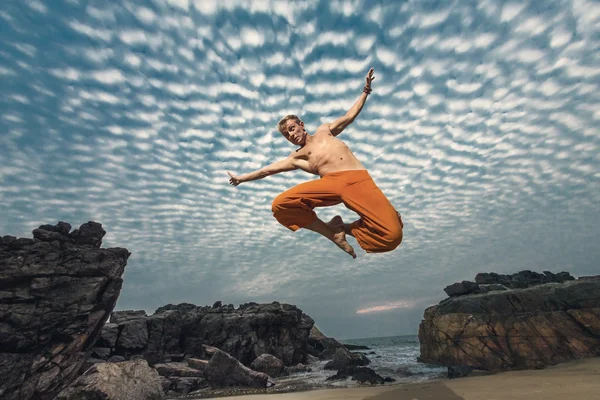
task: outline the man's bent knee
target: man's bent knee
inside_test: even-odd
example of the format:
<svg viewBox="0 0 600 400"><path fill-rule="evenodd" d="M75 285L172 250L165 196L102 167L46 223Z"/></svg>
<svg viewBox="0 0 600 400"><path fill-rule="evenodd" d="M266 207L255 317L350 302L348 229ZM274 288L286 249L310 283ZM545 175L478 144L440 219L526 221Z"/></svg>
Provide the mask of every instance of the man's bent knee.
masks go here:
<svg viewBox="0 0 600 400"><path fill-rule="evenodd" d="M393 250L398 247L401 243L403 239L403 230L401 229L400 228L399 233L396 234L394 239L393 240L390 244L390 251Z"/></svg>
<svg viewBox="0 0 600 400"><path fill-rule="evenodd" d="M391 251L397 248L401 243L403 239L403 231L402 229L399 225L398 228L391 231L389 237L387 238L387 242L383 249L383 251Z"/></svg>
<svg viewBox="0 0 600 400"><path fill-rule="evenodd" d="M282 209L284 204L287 202L287 197L282 193L275 197L275 199L273 200L271 209L274 214Z"/></svg>

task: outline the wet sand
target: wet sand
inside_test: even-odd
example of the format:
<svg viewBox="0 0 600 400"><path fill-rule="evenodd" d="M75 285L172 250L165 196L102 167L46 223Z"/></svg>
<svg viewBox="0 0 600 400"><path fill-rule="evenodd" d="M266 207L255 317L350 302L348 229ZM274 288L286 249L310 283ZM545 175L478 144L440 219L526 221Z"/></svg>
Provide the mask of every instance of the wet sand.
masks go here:
<svg viewBox="0 0 600 400"><path fill-rule="evenodd" d="M512 371L490 375L469 377L451 380L442 380L420 383L351 388L315 390L280 394L266 394L225 397L219 397L220 400L381 400L567 400L571 399L584 400L600 400L600 357L569 362L540 370Z"/></svg>

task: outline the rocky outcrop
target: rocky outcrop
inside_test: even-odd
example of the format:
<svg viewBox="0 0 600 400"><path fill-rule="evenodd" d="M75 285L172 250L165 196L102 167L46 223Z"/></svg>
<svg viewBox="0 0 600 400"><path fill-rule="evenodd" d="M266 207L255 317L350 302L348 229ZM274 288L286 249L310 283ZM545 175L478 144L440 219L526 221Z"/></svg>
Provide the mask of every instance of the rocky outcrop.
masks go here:
<svg viewBox="0 0 600 400"><path fill-rule="evenodd" d="M308 345L307 350L309 354L322 360L332 359L337 350L344 347L344 345L335 339L326 336L314 325L311 330L307 341Z"/></svg>
<svg viewBox="0 0 600 400"><path fill-rule="evenodd" d="M576 280L566 273L554 274L537 274L530 271L523 271L513 275L479 274L474 285L460 285L464 288L485 285L503 285L501 290L490 290L484 293L477 291L459 295L451 288L452 297L442 300L439 304L426 309L419 330L421 353L419 361L451 367L453 376L462 376L471 368L492 371L539 368L578 358L600 356L600 278L587 277Z"/></svg>
<svg viewBox="0 0 600 400"><path fill-rule="evenodd" d="M275 378L281 376L284 372L285 366L283 362L274 356L269 354L263 354L253 361L251 365L251 368L256 371L265 373L271 377Z"/></svg>
<svg viewBox="0 0 600 400"><path fill-rule="evenodd" d="M453 297L472 294L486 293L492 291L522 288L525 288L547 283L563 283L575 279L567 272L561 272L556 274L545 270L543 274L525 270L511 275L491 273L480 273L476 275L475 282L465 281L460 282L447 286L444 290L448 296Z"/></svg>
<svg viewBox="0 0 600 400"><path fill-rule="evenodd" d="M345 348L342 347L337 349L336 353L334 355L333 359L324 366L324 369L341 370L345 369L351 366L364 366L369 365L370 361L367 356L361 353L355 353L351 352Z"/></svg>
<svg viewBox="0 0 600 400"><path fill-rule="evenodd" d="M241 305L236 309L231 305L224 306L218 303L212 306L197 306L189 304L170 305L159 308L154 315L149 316L143 311L121 311L112 313L110 322L103 331L95 352L104 354L105 358L116 355L128 358L141 355L152 365L172 361L177 357L181 359L191 357L203 359L209 358L205 351L212 346L226 352L248 367L261 354L272 354L289 367L307 361L307 340L314 321L295 306L274 302L269 304L250 303Z"/></svg>
<svg viewBox="0 0 600 400"><path fill-rule="evenodd" d="M5 399L51 399L78 376L80 370L118 298L122 283L122 275L130 253L124 248L100 249L105 232L100 224L91 221L72 231L69 223L59 222L56 226L44 225L33 231L33 239L4 236L0 238L0 377L0 398Z"/></svg>
<svg viewBox="0 0 600 400"><path fill-rule="evenodd" d="M369 368L361 366L350 366L339 371L333 376L327 378L326 381L334 381L345 380L350 377L354 381L358 381L359 383L378 384L383 384L386 382L392 382L395 380L391 378L384 378Z"/></svg>
<svg viewBox="0 0 600 400"><path fill-rule="evenodd" d="M245 366L230 355L224 352L219 350L213 356L204 371L204 375L212 388L220 388L234 386L238 386L260 388L266 388L270 377L264 373L255 371Z"/></svg>
<svg viewBox="0 0 600 400"><path fill-rule="evenodd" d="M165 396L157 371L149 367L145 360L137 360L117 363L103 363L95 365L89 369L66 389L57 396L55 400L164 400Z"/></svg>

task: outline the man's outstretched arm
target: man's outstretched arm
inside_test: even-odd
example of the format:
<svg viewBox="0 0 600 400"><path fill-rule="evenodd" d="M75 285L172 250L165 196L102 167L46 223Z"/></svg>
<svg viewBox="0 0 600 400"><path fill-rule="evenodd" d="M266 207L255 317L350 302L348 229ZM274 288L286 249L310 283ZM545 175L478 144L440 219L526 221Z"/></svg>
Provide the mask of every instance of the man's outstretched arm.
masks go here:
<svg viewBox="0 0 600 400"><path fill-rule="evenodd" d="M235 175L228 171L230 178L229 183L235 186L245 182L261 179L266 177L272 175L282 172L294 170L298 168L295 164L295 160L292 153L286 158L275 162L271 164L253 172L239 176Z"/></svg>
<svg viewBox="0 0 600 400"><path fill-rule="evenodd" d="M366 77L366 83L363 92L359 98L349 111L345 115L329 125L330 130L334 137L342 132L347 126L351 124L361 111L366 101L368 95L371 91L371 83L374 79L374 70L375 69L371 68L368 73Z"/></svg>

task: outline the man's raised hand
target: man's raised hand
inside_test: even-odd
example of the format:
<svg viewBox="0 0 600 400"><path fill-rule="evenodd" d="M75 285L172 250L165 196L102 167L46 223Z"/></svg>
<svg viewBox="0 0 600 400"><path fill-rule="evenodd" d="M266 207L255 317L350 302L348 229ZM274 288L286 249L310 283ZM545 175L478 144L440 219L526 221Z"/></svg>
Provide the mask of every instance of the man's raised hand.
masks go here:
<svg viewBox="0 0 600 400"><path fill-rule="evenodd" d="M368 94L372 91L371 86L371 82L375 79L374 74L374 68L370 68L370 69L367 74L366 79L366 83L363 89L364 92Z"/></svg>
<svg viewBox="0 0 600 400"><path fill-rule="evenodd" d="M242 182L239 176L234 175L228 171L227 172L230 177L229 183L233 185L233 186L237 186Z"/></svg>

